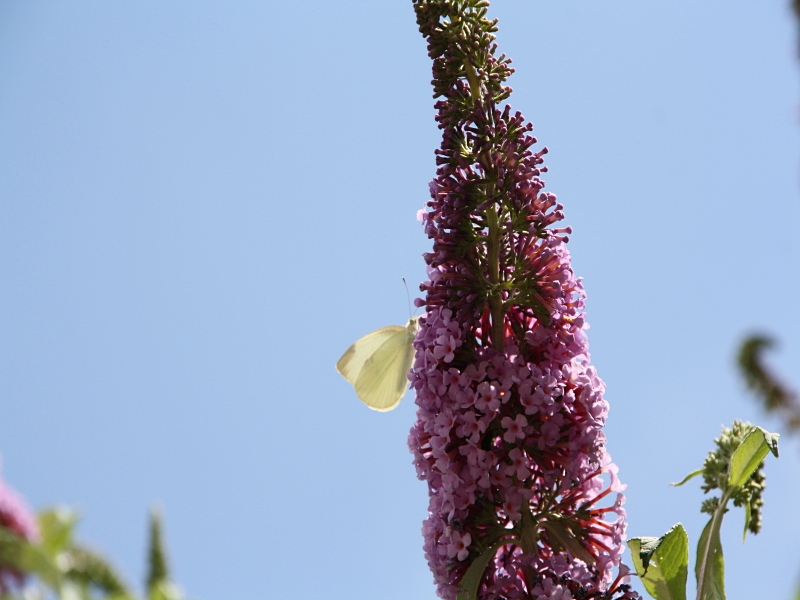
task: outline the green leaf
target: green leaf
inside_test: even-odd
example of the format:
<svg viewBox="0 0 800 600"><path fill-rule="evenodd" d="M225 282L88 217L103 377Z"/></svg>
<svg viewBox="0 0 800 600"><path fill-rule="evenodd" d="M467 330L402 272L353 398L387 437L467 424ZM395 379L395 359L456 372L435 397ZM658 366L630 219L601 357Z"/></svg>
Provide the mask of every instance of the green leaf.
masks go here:
<svg viewBox="0 0 800 600"><path fill-rule="evenodd" d="M723 507L720 507L715 513L705 527L698 543L697 558L695 568L698 590L698 600L725 600L724 581L724 561L720 537L720 529Z"/></svg>
<svg viewBox="0 0 800 600"><path fill-rule="evenodd" d="M59 585L61 574L55 563L49 555L43 551L39 545L35 545L5 529L0 527L0 558L4 563L12 565L22 572L38 576L43 581L54 588Z"/></svg>
<svg viewBox="0 0 800 600"><path fill-rule="evenodd" d="M557 541L558 545L567 550L573 557L581 560L588 565L595 565L596 559L586 549L575 536L572 531L562 525L561 523L548 521L543 521L541 524L552 540Z"/></svg>
<svg viewBox="0 0 800 600"><path fill-rule="evenodd" d="M633 538L627 542L633 557L634 566L645 588L650 595L657 600L686 600L686 585L688 574L688 537L682 525L678 523L659 538L646 537Z"/></svg>
<svg viewBox="0 0 800 600"><path fill-rule="evenodd" d="M772 434L756 426L745 438L732 455L729 479L729 485L735 488L742 487L770 451L777 457L778 453L778 434Z"/></svg>
<svg viewBox="0 0 800 600"><path fill-rule="evenodd" d="M676 486L681 486L696 476L700 475L704 473L704 469L702 468L687 475L684 479L677 483L672 483L669 485Z"/></svg>
<svg viewBox="0 0 800 600"><path fill-rule="evenodd" d="M745 542L751 518L752 518L752 509L751 504L748 500L744 505L744 511L745 515L743 535L743 543Z"/></svg>
<svg viewBox="0 0 800 600"><path fill-rule="evenodd" d="M474 559L463 576L460 583L461 591L456 600L476 600L481 581L487 565L500 547L515 542L515 538L504 538L489 547L480 555Z"/></svg>
<svg viewBox="0 0 800 600"><path fill-rule="evenodd" d="M153 509L150 515L150 534L148 554L148 572L146 580L146 584L147 590L153 590L155 586L161 583L165 583L169 581L169 572L163 540L161 515L157 510Z"/></svg>
<svg viewBox="0 0 800 600"><path fill-rule="evenodd" d="M158 581L150 589L148 599L151 600L182 600L183 596L180 589L173 583L166 581Z"/></svg>
<svg viewBox="0 0 800 600"><path fill-rule="evenodd" d="M648 536L641 536L628 539L627 544L632 553L634 565L637 575L641 576L645 572L648 567L649 555L649 550L654 543L658 542L660 538Z"/></svg>
<svg viewBox="0 0 800 600"><path fill-rule="evenodd" d="M59 563L62 567L64 575L69 580L85 587L90 585L101 590L106 594L123 595L131 595L121 577L106 559L101 555L89 549L77 545L62 553L59 558Z"/></svg>
<svg viewBox="0 0 800 600"><path fill-rule="evenodd" d="M778 442L781 434L775 433L771 433L759 428L763 433L765 439L765 443L769 446L770 452L774 455L776 459L779 458L779 453Z"/></svg>
<svg viewBox="0 0 800 600"><path fill-rule="evenodd" d="M40 546L44 552L54 557L61 551L65 549L70 545L74 528L79 519L77 513L70 509L63 507L56 508L42 511L38 514L38 521L40 537Z"/></svg>

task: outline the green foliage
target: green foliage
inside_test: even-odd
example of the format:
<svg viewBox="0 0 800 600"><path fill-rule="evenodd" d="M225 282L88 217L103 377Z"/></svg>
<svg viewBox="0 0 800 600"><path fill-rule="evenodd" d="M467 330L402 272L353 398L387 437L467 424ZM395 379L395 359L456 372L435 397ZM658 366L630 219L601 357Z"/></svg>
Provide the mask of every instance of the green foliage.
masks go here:
<svg viewBox="0 0 800 600"><path fill-rule="evenodd" d="M96 553L83 547L74 545L67 554L68 560L65 564L64 574L67 580L74 582L82 589L87 589L93 586L104 595L128 597L130 594L127 587L121 578L103 557Z"/></svg>
<svg viewBox="0 0 800 600"><path fill-rule="evenodd" d="M770 451L778 457L777 434L771 434L762 429L736 420L731 429L724 429L722 435L715 440L718 449L709 453L702 470L704 481L702 488L705 494L717 489L722 493L723 503L720 497L713 497L703 502L702 511L713 515L731 499L736 507L745 507L745 536L748 529L756 535L760 530L761 520L762 495L765 485L765 476L763 470L763 460Z"/></svg>
<svg viewBox="0 0 800 600"><path fill-rule="evenodd" d="M578 537L573 531L558 520L549 521L543 521L540 525L548 535L549 542L555 551L566 551L573 557L581 560L588 565L594 565L596 562L595 558L585 549Z"/></svg>
<svg viewBox="0 0 800 600"><path fill-rule="evenodd" d="M721 526L729 500L745 510L745 535L748 529L755 534L760 530L762 499L765 478L763 470L765 457L771 453L778 458L778 435L747 423L735 421L730 429L724 427L722 435L715 440L716 450L709 453L702 469L692 472L676 485L680 486L699 475L703 476L702 490L706 493L716 490L721 494L707 499L702 504L701 511L712 515L698 542L695 568L698 600L725 600L724 577L724 560L720 536ZM648 593L658 600L677 600L685 598L685 589L688 558L688 538L679 523L659 538L634 537L629 543L634 559L634 565Z"/></svg>
<svg viewBox="0 0 800 600"><path fill-rule="evenodd" d="M720 538L721 522L724 511L715 512L704 529L698 542L695 572L697 583L697 600L725 600L724 581L724 560Z"/></svg>
<svg viewBox="0 0 800 600"><path fill-rule="evenodd" d="M462 578L460 583L461 591L456 600L476 600L481 581L486 568L489 562L494 556L500 547L517 540L505 538L487 548L478 556L473 560Z"/></svg>
<svg viewBox="0 0 800 600"><path fill-rule="evenodd" d="M21 591L21 595L4 595L0 600L40 600L54 597L60 600L137 600L137 598L112 566L102 555L74 541L74 531L79 519L75 512L64 508L41 511L38 517L39 541L35 543L26 541L7 529L0 527L0 563L14 567L31 578L31 582ZM160 517L154 511L150 520L149 562L146 600L184 600L184 596L178 587L169 580L166 555L162 538Z"/></svg>
<svg viewBox="0 0 800 600"><path fill-rule="evenodd" d="M148 554L148 571L146 582L148 592L152 595L154 590L161 584L168 581L168 566L162 536L162 527L160 514L154 510L150 513L150 534Z"/></svg>
<svg viewBox="0 0 800 600"><path fill-rule="evenodd" d="M19 570L35 578L36 583L24 592L28 595L43 597L46 589L63 600L89 600L98 596L110 599L130 599L131 595L122 579L115 570L101 555L75 543L72 535L78 520L77 513L66 509L60 508L41 512L38 517L40 541L33 543L17 538L16 543L16 560L12 562ZM7 535L8 531L0 530L0 534Z"/></svg>
<svg viewBox="0 0 800 600"><path fill-rule="evenodd" d="M686 600L686 585L688 574L688 537L682 525L679 523L674 526L660 538L648 537L633 538L627 542L632 554L635 569L640 575L643 584L650 595L658 600Z"/></svg>

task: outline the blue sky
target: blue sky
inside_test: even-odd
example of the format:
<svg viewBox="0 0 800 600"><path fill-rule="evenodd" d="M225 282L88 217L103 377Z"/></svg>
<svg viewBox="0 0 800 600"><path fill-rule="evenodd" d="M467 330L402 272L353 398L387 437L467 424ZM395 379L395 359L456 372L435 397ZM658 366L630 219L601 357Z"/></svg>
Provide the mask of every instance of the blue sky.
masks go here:
<svg viewBox="0 0 800 600"><path fill-rule="evenodd" d="M0 443L5 478L37 508L63 502L82 511L81 539L105 550L132 583L142 580L147 509L162 507L175 576L192 598L434 599L434 590L420 546L428 493L415 476L405 441L415 413L410 394L396 411L382 415L364 408L333 365L353 340L376 328L409 318L403 276L413 292L425 273L421 255L429 246L414 216L427 197L439 135L433 119L429 64L410 1L99 2L3 0L0 9ZM592 359L609 390L608 446L628 487L629 535L659 535L681 520L695 543L703 525L699 484L676 489L666 485L700 466L721 426L741 417L777 429L745 394L733 368L735 345L749 331L766 331L781 339L770 363L800 388L798 121L796 34L787 1L558 2L496 0L489 13L500 19L499 48L514 59L511 104L533 121L540 143L549 147L547 186L564 203L575 270L585 279ZM785 436L780 460L768 463L764 532L741 546L741 513L731 511L724 532L729 598L788 598L800 575L794 539L800 535L800 445Z"/></svg>

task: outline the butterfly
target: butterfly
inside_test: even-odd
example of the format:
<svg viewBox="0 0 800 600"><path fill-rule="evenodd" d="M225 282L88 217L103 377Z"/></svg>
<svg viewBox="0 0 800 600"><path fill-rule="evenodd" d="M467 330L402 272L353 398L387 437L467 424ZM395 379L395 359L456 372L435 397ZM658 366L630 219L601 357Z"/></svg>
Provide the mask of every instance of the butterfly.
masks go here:
<svg viewBox="0 0 800 600"><path fill-rule="evenodd" d="M389 411L396 407L405 393L408 386L407 375L414 359L414 349L412 345L418 330L418 317L411 317L405 327L395 325L384 327L368 334L358 340L348 348L336 364L337 371L355 387L357 396L370 408L380 411Z"/></svg>

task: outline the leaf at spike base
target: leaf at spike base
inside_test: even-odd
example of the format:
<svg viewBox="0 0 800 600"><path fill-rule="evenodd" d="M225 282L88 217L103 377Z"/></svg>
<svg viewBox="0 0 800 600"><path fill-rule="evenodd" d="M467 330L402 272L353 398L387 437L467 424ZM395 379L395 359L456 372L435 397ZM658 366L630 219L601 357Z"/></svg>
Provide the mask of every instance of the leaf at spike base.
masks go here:
<svg viewBox="0 0 800 600"><path fill-rule="evenodd" d="M474 559L463 576L460 583L461 590L456 600L476 600L481 581L489 561L493 558L500 547L518 541L514 538L504 538L489 547L482 553Z"/></svg>
<svg viewBox="0 0 800 600"><path fill-rule="evenodd" d="M649 594L657 600L686 600L686 585L688 574L688 537L682 525L678 523L659 538L649 537L640 537L629 540L628 545L631 550L636 571Z"/></svg>
<svg viewBox="0 0 800 600"><path fill-rule="evenodd" d="M575 536L572 531L560 523L551 521L545 521L540 523L547 533L551 542L556 541L558 546L561 546L575 558L580 559L588 565L594 565L596 562L595 556L591 555Z"/></svg>
<svg viewBox="0 0 800 600"><path fill-rule="evenodd" d="M695 572L699 586L701 578L701 569L703 570L702 577L703 582L702 589L698 589L698 600L725 600L724 581L724 560L720 537L720 527L714 527L715 520L712 516L702 533L698 545Z"/></svg>

